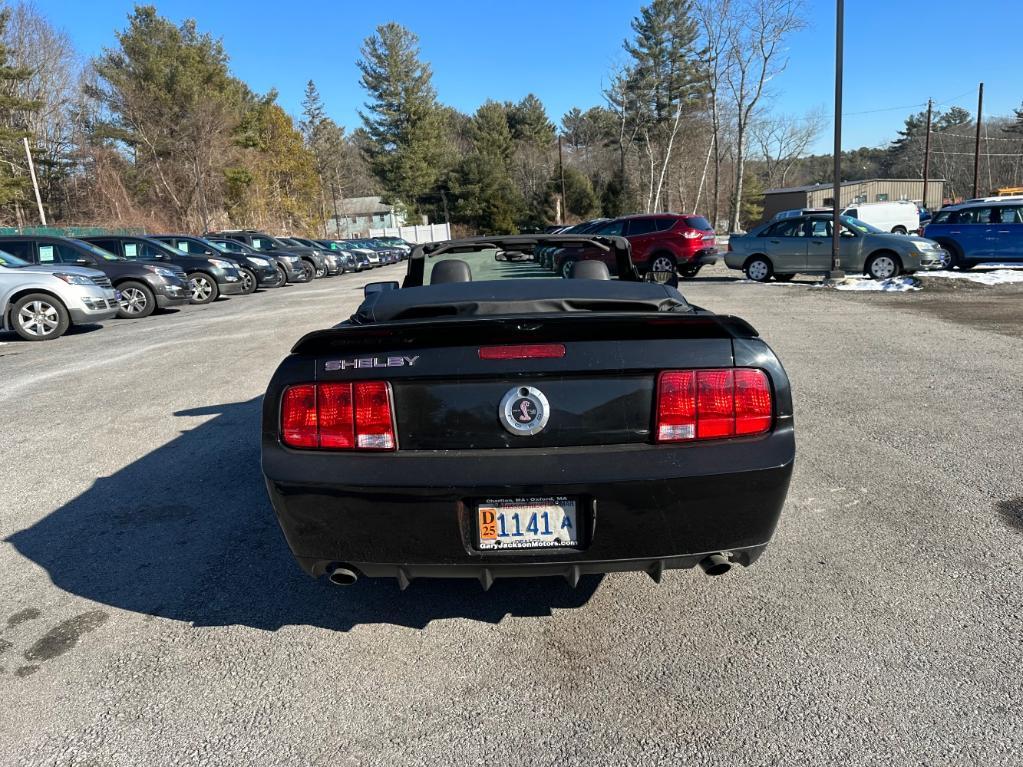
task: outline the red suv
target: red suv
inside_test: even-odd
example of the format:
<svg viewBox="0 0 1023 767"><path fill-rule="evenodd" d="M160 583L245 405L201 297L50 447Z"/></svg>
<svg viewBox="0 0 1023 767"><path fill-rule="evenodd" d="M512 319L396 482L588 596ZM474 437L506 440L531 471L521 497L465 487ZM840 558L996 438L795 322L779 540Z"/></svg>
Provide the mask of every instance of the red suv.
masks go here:
<svg viewBox="0 0 1023 767"><path fill-rule="evenodd" d="M717 257L714 230L703 216L661 213L632 215L610 221L588 234L609 236L624 235L631 244L633 261L641 273L649 271L677 271L682 277L693 278L704 265L715 263ZM553 258L556 273L568 277L575 261L600 257L600 253L587 249L567 248L558 251Z"/></svg>

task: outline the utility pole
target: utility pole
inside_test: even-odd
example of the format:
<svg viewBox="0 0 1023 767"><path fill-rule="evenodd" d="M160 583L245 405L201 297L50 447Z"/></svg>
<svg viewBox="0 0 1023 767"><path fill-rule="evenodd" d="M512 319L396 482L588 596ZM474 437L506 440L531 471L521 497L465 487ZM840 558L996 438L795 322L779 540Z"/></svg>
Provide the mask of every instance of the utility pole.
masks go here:
<svg viewBox="0 0 1023 767"><path fill-rule="evenodd" d="M32 157L27 136L23 137L23 141L33 186L39 214L42 226L47 226L46 218L41 198L40 191L35 171Z"/></svg>
<svg viewBox="0 0 1023 767"><path fill-rule="evenodd" d="M923 176L922 207L927 208L928 181L929 171L930 148L932 117L933 101L929 98L928 105L926 123L925 146L925 150L923 162Z"/></svg>
<svg viewBox="0 0 1023 767"><path fill-rule="evenodd" d="M442 199L444 211L445 221L446 225L450 226L448 203L446 196L446 191L442 188L440 192Z"/></svg>
<svg viewBox="0 0 1023 767"><path fill-rule="evenodd" d="M559 220L559 224L563 224L567 210L564 172L562 146L562 137L559 133L558 140L559 170L560 178L561 200Z"/></svg>
<svg viewBox="0 0 1023 767"><path fill-rule="evenodd" d="M331 191L334 214L335 232L334 236L340 239L340 216L338 208L337 196L336 177L331 184Z"/></svg>
<svg viewBox="0 0 1023 767"><path fill-rule="evenodd" d="M975 143L975 156L973 180L973 191L972 195L974 198L978 197L979 185L980 138L981 133L984 85L982 81L979 85Z"/></svg>
<svg viewBox="0 0 1023 767"><path fill-rule="evenodd" d="M844 279L845 275L841 268L840 254L841 212L841 141L843 82L844 13L844 0L836 0L836 48L834 126L833 171L833 207L832 260L831 268L826 276L826 282L834 282Z"/></svg>

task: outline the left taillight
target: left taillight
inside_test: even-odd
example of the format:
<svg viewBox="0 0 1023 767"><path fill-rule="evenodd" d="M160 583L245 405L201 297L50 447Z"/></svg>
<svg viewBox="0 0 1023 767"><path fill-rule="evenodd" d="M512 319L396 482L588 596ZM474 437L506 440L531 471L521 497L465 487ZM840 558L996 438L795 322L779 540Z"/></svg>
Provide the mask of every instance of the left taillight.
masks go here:
<svg viewBox="0 0 1023 767"><path fill-rule="evenodd" d="M762 435L771 429L773 414L773 397L768 377L762 370L750 368L663 371L659 376L654 439L659 442L672 442Z"/></svg>
<svg viewBox="0 0 1023 767"><path fill-rule="evenodd" d="M379 381L361 381L352 383L334 383L304 384L285 388L281 403L281 441L289 447L337 450L393 450L397 447L390 384Z"/></svg>

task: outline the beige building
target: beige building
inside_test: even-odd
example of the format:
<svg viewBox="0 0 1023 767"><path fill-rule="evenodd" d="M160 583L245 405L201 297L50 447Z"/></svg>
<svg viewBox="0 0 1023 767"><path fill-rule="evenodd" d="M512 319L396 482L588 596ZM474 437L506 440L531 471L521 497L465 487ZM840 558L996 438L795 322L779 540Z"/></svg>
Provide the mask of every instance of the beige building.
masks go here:
<svg viewBox="0 0 1023 767"><path fill-rule="evenodd" d="M857 204L906 200L921 202L923 193L923 179L867 179L842 182L840 207ZM833 202L833 184L816 184L798 187L771 189L764 193L763 221L767 221L780 211L803 208L831 207ZM926 208L938 210L944 202L944 179L929 179L928 184Z"/></svg>

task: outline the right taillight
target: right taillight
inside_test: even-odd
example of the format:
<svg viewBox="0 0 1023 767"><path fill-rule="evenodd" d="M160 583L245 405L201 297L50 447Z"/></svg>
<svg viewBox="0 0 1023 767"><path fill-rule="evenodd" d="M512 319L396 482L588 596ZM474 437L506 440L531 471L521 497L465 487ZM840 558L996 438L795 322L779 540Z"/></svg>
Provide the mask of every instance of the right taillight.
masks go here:
<svg viewBox="0 0 1023 767"><path fill-rule="evenodd" d="M762 370L748 368L668 371L660 373L658 387L655 436L657 442L669 442L723 438L762 434L770 431L773 414L773 402L769 379Z"/></svg>
<svg viewBox="0 0 1023 767"><path fill-rule="evenodd" d="M283 394L281 408L281 441L290 447L341 450L353 449L370 450L392 450L397 447L390 387L386 381L362 381L352 383L333 383L305 384L288 387Z"/></svg>

